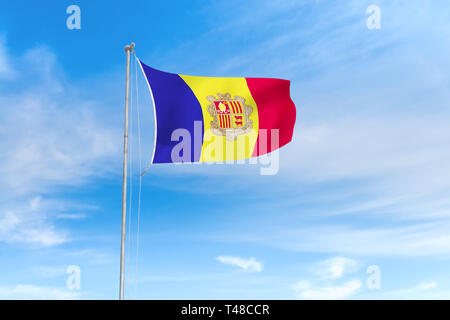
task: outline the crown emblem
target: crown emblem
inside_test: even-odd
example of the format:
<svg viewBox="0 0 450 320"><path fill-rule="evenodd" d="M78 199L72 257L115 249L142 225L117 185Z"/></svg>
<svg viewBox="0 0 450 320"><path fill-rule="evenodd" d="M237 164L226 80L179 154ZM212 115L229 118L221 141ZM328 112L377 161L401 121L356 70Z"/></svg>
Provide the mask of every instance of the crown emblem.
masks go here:
<svg viewBox="0 0 450 320"><path fill-rule="evenodd" d="M237 136L251 131L253 127L253 122L249 117L253 111L253 107L245 104L245 98L236 95L233 100L229 93L222 94L218 93L218 99L214 96L207 96L206 98L211 104L207 106L207 110L213 119L211 122L211 130L213 134L224 136L230 141L236 140Z"/></svg>

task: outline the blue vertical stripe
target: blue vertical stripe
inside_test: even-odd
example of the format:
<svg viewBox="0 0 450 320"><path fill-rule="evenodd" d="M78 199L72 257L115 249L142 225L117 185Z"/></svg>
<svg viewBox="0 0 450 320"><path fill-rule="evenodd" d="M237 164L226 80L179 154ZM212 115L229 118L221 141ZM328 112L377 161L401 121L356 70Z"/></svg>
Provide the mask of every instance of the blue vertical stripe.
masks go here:
<svg viewBox="0 0 450 320"><path fill-rule="evenodd" d="M191 136L191 153L189 159L193 162L198 162L200 159L204 128L203 117L201 106L198 100L191 89L179 75L165 72L154 69L140 62L152 92L155 106L156 126L156 142L153 160L153 163L172 163L171 153L174 146L180 142L171 140L171 136L174 130L181 128L188 130ZM194 126L194 121L200 121L202 128L201 140L195 143ZM194 150L194 146L200 148L200 150Z"/></svg>

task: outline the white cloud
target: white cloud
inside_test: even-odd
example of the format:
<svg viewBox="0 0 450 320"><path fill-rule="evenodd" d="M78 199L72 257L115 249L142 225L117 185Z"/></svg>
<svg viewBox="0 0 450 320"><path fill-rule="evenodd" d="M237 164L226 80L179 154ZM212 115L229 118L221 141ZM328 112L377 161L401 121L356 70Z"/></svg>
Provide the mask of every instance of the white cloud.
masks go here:
<svg viewBox="0 0 450 320"><path fill-rule="evenodd" d="M0 217L0 233L7 232L12 229L16 227L21 221L20 220L16 215L11 212L8 211L3 213Z"/></svg>
<svg viewBox="0 0 450 320"><path fill-rule="evenodd" d="M220 262L224 264L227 264L238 267L246 271L255 272L261 272L263 268L262 263L256 260L252 256L250 259L246 259L238 257L230 256L218 256L216 259Z"/></svg>
<svg viewBox="0 0 450 320"><path fill-rule="evenodd" d="M33 211L37 210L40 202L41 201L41 197L37 196L39 197L34 197L34 198L30 200L30 209Z"/></svg>
<svg viewBox="0 0 450 320"><path fill-rule="evenodd" d="M431 280L420 282L413 286L400 289L388 290L374 290L366 295L363 299L389 299L394 300L399 299L403 300L407 299L412 300L442 300L446 299L448 300L450 296L450 292L447 287L440 285L439 281Z"/></svg>
<svg viewBox="0 0 450 320"><path fill-rule="evenodd" d="M390 226L353 226L342 224L310 224L301 228L292 227L292 225L272 226L261 233L257 230L239 231L226 230L222 236L218 230L212 235L203 238L228 243L255 243L290 251L324 253L331 254L359 256L426 256L450 254L450 236L448 232L450 226L450 222L446 220L437 220L433 222Z"/></svg>
<svg viewBox="0 0 450 320"><path fill-rule="evenodd" d="M302 251L335 253L368 256L420 256L446 254L450 253L450 236L448 232L450 225L448 221L439 221L429 223L423 223L404 226L382 227L352 227L341 225L333 225L311 226L302 230L298 229L283 230L283 239L273 238L271 244L286 249L297 251Z"/></svg>
<svg viewBox="0 0 450 320"><path fill-rule="evenodd" d="M430 282L425 282L420 284L415 287L414 288L414 289L422 291L423 290L428 290L436 288L438 285L439 284L435 281L428 281Z"/></svg>
<svg viewBox="0 0 450 320"><path fill-rule="evenodd" d="M0 189L2 201L0 208L0 241L45 246L58 245L69 240L68 231L59 229L54 222L55 218L66 219L76 219L85 217L86 213L70 213L69 210L76 210L78 204L59 198L55 193L63 187L77 187L96 177L100 177L112 172L120 160L119 156L121 145L114 141L120 141L120 130L108 123L108 118L101 114L105 106L94 101L80 98L76 88L67 82L55 56L49 48L40 46L28 50L24 55L16 58L20 63L15 77L5 85L5 89L0 94L1 115L0 120L0 147L5 151L0 154ZM6 53L4 41L0 38L0 74L4 68ZM47 198L52 194L52 199Z"/></svg>
<svg viewBox="0 0 450 320"><path fill-rule="evenodd" d="M314 276L312 281L300 281L294 284L293 288L299 298L304 299L341 299L346 298L357 292L362 287L362 282L357 279L346 281L341 284L335 284L336 280L342 278L346 275L354 273L358 271L360 263L352 259L344 257L334 257L315 263L310 267L310 271Z"/></svg>
<svg viewBox="0 0 450 320"><path fill-rule="evenodd" d="M66 270L68 266L63 266L59 265L61 266L40 266L35 268L35 272L41 277L48 278L55 278L65 276L67 276Z"/></svg>
<svg viewBox="0 0 450 320"><path fill-rule="evenodd" d="M441 159L450 159L449 143L450 137L446 118L438 115L417 117L401 115L388 115L375 117L366 115L355 115L350 117L323 120L317 124L308 124L300 123L294 139L295 147L287 148L289 152L283 155L283 163L288 169L296 168L303 179L307 178L318 181L325 180L358 178L380 175L388 178L401 175L401 182L419 177L425 172L435 177L449 165ZM413 174L408 180L406 173ZM298 157L300 151L302 156Z"/></svg>
<svg viewBox="0 0 450 320"><path fill-rule="evenodd" d="M77 220L86 218L86 214L78 213L61 213L56 215L56 218L61 219L73 220Z"/></svg>
<svg viewBox="0 0 450 320"><path fill-rule="evenodd" d="M293 287L297 294L299 298L304 299L322 299L329 300L342 299L347 298L358 291L361 287L361 280L353 280L347 282L342 285L330 286L315 286L310 284L309 282L303 281L296 283Z"/></svg>
<svg viewBox="0 0 450 320"><path fill-rule="evenodd" d="M51 246L61 244L69 240L64 231L57 231L53 225L43 216L39 214L35 214L28 210L23 210L18 212L6 211L0 211L0 241L8 243L13 243L30 244L40 246Z"/></svg>
<svg viewBox="0 0 450 320"><path fill-rule="evenodd" d="M4 111L4 116L0 120L0 137L2 137L2 147L9 152L2 156L3 163L0 167L0 172L4 178L2 183L3 187L16 194L37 192L41 193L60 185L76 186L95 176L100 176L111 169L110 157L119 153L120 146L113 143L120 140L115 129L107 128L96 120L96 115L86 106L79 105L73 109L60 107L51 97L44 97L34 94L25 94L19 97L0 97L6 105L12 105L13 98L15 107ZM21 123L19 128L16 123Z"/></svg>
<svg viewBox="0 0 450 320"><path fill-rule="evenodd" d="M27 201L15 201L11 198L9 202L0 207L0 241L8 243L14 243L27 244L35 246L52 246L64 243L70 240L66 230L58 230L53 223L53 216L60 210L64 210L60 201L53 201L44 199L40 196L36 196Z"/></svg>
<svg viewBox="0 0 450 320"><path fill-rule="evenodd" d="M418 295L425 293L438 287L438 283L435 281L429 281L425 282L422 282L415 286L409 288L397 290L385 293L389 296L391 296L395 298L408 299L412 299Z"/></svg>
<svg viewBox="0 0 450 320"><path fill-rule="evenodd" d="M0 34L0 81L2 77L3 78L10 78L10 76L14 74L9 57L7 53L7 49L5 44L6 42L6 38L5 36Z"/></svg>
<svg viewBox="0 0 450 320"><path fill-rule="evenodd" d="M19 285L9 287L5 286L0 287L0 299L27 299L60 300L65 300L76 299L80 296L80 292L68 290L68 289L56 287L46 287L40 286L19 284Z"/></svg>
<svg viewBox="0 0 450 320"><path fill-rule="evenodd" d="M108 252L103 251L95 248L90 248L86 249L80 249L69 251L64 251L61 253L71 258L82 259L90 264L97 265L113 265L116 263L115 256Z"/></svg>
<svg viewBox="0 0 450 320"><path fill-rule="evenodd" d="M316 264L311 270L316 274L322 279L337 279L342 278L345 274L352 273L358 270L359 264L358 262L352 259L344 257L335 257L322 261Z"/></svg>
<svg viewBox="0 0 450 320"><path fill-rule="evenodd" d="M447 38L450 33L447 17L450 9L421 1L408 1L408 11L402 4L392 2L382 7L391 14L383 18L383 29L376 33L365 29L365 5L358 1L351 1L344 4L313 3L310 9L320 11L321 19L314 19L317 15L306 16L303 10L292 10L281 7L271 11L272 3L260 3L257 14L268 15L280 29L247 47L245 53L218 60L220 72L259 75L274 75L291 79L291 93L297 106L297 121L293 141L280 151L280 173L272 180L280 186L271 190L278 200L273 212L280 212L274 222L273 215L257 218L265 227L264 232L251 227L253 216L239 217L240 226L248 219L246 227L220 230L210 237L227 241L255 242L290 250L349 255L379 255L402 256L449 254L450 250L450 202L448 198L450 183L450 117L448 105L449 61L446 54L450 49ZM257 185L265 189L264 181L247 167L242 169L216 166L206 174L240 175L248 181L257 178ZM241 26L230 24L224 27L238 39ZM211 192L202 180L193 189ZM207 170L201 166L188 168L193 175ZM240 21L247 27L255 27L249 17ZM270 202L261 198L262 208ZM303 22L309 28L300 28Z"/></svg>

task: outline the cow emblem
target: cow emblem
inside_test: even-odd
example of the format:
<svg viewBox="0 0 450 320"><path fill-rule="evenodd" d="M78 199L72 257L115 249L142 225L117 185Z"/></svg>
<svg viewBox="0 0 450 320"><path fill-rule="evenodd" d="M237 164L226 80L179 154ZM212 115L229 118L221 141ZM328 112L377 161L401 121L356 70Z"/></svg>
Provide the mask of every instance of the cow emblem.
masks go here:
<svg viewBox="0 0 450 320"><path fill-rule="evenodd" d="M207 110L213 119L211 122L211 132L217 135L226 136L226 139L230 141L236 140L237 136L251 131L253 127L253 122L249 117L253 111L253 107L245 104L245 98L236 95L232 100L230 93L222 94L218 93L218 99L214 96L207 96L207 100L212 103L207 108Z"/></svg>

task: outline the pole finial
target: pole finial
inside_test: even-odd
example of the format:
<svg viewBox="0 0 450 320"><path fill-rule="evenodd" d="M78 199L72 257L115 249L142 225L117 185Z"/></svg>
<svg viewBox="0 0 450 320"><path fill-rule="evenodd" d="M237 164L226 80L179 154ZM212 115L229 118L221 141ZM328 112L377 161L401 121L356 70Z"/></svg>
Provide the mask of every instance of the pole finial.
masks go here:
<svg viewBox="0 0 450 320"><path fill-rule="evenodd" d="M126 45L125 48L125 52L134 52L133 48L135 47L135 43L133 41L130 45Z"/></svg>

